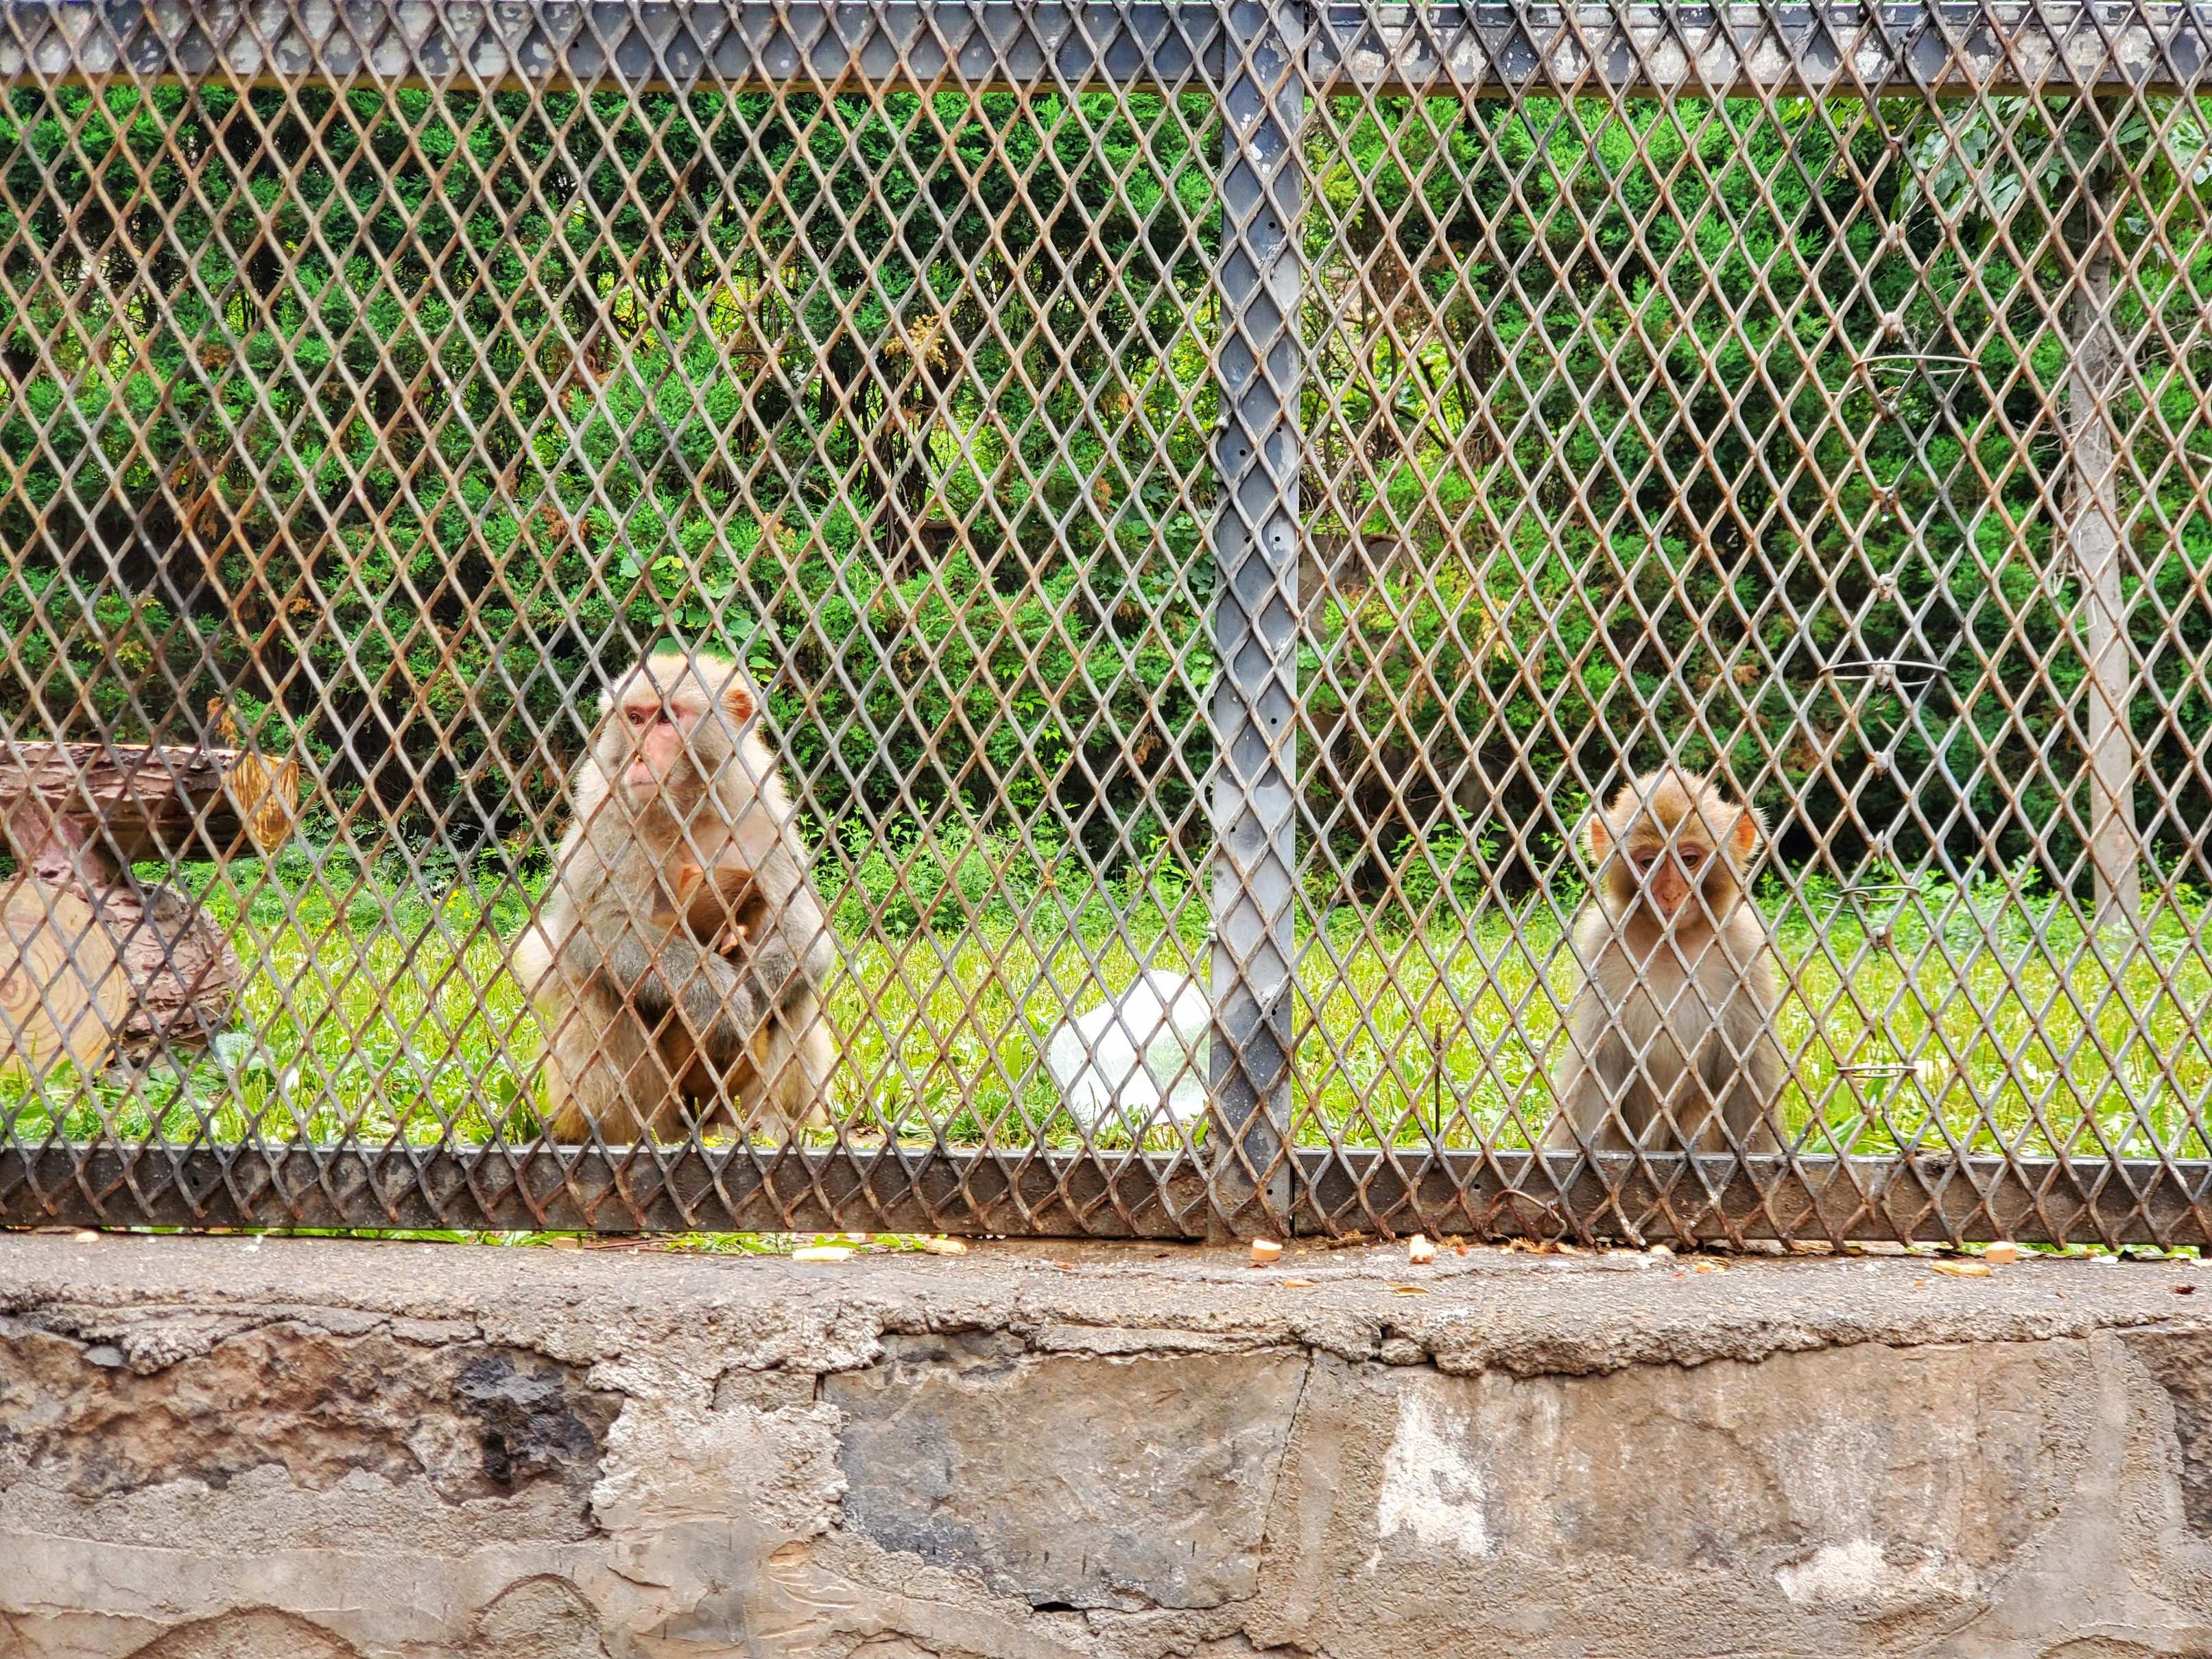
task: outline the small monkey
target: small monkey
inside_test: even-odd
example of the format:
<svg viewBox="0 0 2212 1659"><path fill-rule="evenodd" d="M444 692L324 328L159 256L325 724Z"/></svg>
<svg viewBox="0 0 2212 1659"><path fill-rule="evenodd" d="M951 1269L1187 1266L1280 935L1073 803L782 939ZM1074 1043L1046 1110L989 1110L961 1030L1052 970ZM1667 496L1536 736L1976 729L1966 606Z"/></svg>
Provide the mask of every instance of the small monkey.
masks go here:
<svg viewBox="0 0 2212 1659"><path fill-rule="evenodd" d="M1588 825L1589 851L1600 883L1574 930L1576 953L1585 971L1564 1034L1568 1046L1554 1076L1559 1109L1543 1141L1547 1150L1727 1152L1733 1141L1747 1152L1773 1152L1779 1146L1775 1112L1784 1066L1771 1030L1780 985L1765 924L1746 896L1746 872L1765 833L1755 810L1728 802L1704 775L1669 766L1628 784Z"/></svg>
<svg viewBox="0 0 2212 1659"><path fill-rule="evenodd" d="M726 1111L741 1131L786 1135L823 1115L836 1050L821 1002L836 950L806 872L793 807L758 726L759 696L734 663L704 653L665 652L646 658L608 693L572 785L576 818L559 847L555 882L542 913L517 944L514 963L545 1031L549 1133L556 1139L628 1142L682 1130Z"/></svg>
<svg viewBox="0 0 2212 1659"><path fill-rule="evenodd" d="M765 921L765 909L750 870L725 862L708 866L686 861L678 866L672 882L662 886L652 917L653 927L660 933L680 930L720 957L740 963L749 941ZM771 1057L765 1032L748 1043L744 1069L733 1069L725 1079L731 1098L741 1097ZM712 1099L714 1085L706 1061L695 1056L678 1081L678 1093L688 1099Z"/></svg>
<svg viewBox="0 0 2212 1659"><path fill-rule="evenodd" d="M749 869L724 862L709 866L687 862L676 868L672 890L663 890L663 903L655 908L652 919L658 928L680 927L719 956L732 957L743 951L746 941L765 923L765 903Z"/></svg>

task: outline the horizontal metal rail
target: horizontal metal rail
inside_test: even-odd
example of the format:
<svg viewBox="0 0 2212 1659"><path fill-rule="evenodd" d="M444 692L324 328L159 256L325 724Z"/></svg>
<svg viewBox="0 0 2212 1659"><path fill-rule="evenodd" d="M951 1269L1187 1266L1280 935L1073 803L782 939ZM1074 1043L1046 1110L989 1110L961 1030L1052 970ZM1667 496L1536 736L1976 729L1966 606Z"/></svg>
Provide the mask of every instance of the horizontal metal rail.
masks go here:
<svg viewBox="0 0 2212 1659"><path fill-rule="evenodd" d="M671 3L667 1L319 0L316 4L221 0L9 0L0 31L0 79L72 82L205 80L268 86L336 82L474 89L784 88L860 92L925 90L1048 92L1102 86L1169 90L1220 83L1227 49L1220 9L1211 4L1070 4L1051 0L976 0L966 4L798 0L793 3ZM2212 53L2212 20L2201 7L2140 0L2122 3L1787 5L1324 5L1311 9L1304 78L1316 91L1495 99L1524 95L1860 96L1888 92L1949 97L2021 90L2180 91L2197 83Z"/></svg>
<svg viewBox="0 0 2212 1659"><path fill-rule="evenodd" d="M1180 1238L1206 1236L1206 1173L1185 1160L1140 1153L1100 1157L1010 1149L1000 1155L901 1147L869 1154L848 1150L789 1150L779 1155L703 1146L443 1148L392 1147L369 1152L307 1146L290 1147L82 1147L0 1151L0 1225L137 1224L200 1227L464 1229L598 1231L846 1231Z"/></svg>
<svg viewBox="0 0 2212 1659"><path fill-rule="evenodd" d="M1171 1155L810 1148L769 1157L718 1147L388 1149L373 1154L323 1147L147 1147L0 1151L0 1224L586 1231L828 1231L1191 1238L1207 1233L1205 1173ZM2212 1248L2212 1162L1972 1158L1744 1159L1682 1155L1324 1152L1307 1148L1296 1156L1299 1231L1741 1243L1777 1240L1959 1243L1996 1237L2050 1243Z"/></svg>

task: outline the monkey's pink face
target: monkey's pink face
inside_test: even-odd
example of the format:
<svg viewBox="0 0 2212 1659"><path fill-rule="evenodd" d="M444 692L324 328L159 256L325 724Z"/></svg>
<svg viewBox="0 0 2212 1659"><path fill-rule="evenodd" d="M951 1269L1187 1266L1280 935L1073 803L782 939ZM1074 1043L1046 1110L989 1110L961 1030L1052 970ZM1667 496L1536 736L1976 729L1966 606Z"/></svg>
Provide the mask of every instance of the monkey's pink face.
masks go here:
<svg viewBox="0 0 2212 1659"><path fill-rule="evenodd" d="M661 792L669 780L683 770L696 775L698 763L689 752L689 738L705 712L703 702L678 691L665 695L647 684L632 688L616 710L627 750L618 783L633 798L647 798Z"/></svg>
<svg viewBox="0 0 2212 1659"><path fill-rule="evenodd" d="M1710 873L1716 851L1708 841L1684 833L1671 847L1661 842L1637 841L1631 843L1626 853L1632 876L1655 914L1669 922L1697 915L1698 890Z"/></svg>

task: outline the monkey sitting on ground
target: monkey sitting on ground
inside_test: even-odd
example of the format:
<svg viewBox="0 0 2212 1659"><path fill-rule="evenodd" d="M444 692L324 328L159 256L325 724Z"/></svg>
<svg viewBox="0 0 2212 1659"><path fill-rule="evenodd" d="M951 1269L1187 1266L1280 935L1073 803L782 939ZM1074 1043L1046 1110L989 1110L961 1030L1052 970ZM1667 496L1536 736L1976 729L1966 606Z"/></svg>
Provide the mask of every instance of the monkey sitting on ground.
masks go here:
<svg viewBox="0 0 2212 1659"><path fill-rule="evenodd" d="M710 654L668 652L647 657L610 692L572 785L576 820L560 844L554 885L541 915L516 945L515 967L546 1035L547 1129L553 1139L625 1142L682 1132L726 1112L740 1133L784 1137L823 1117L836 1048L823 1017L823 994L836 950L807 877L794 810L757 726L759 698L736 665ZM743 909L722 898L726 872L744 873ZM696 900L708 915L704 938L691 927Z"/></svg>
<svg viewBox="0 0 2212 1659"><path fill-rule="evenodd" d="M1727 802L1702 775L1668 767L1628 785L1589 823L1589 856L1600 870L1598 889L1574 928L1575 951L1585 973L1564 1033L1568 1047L1554 1077L1559 1109L1543 1143L1547 1150L1727 1152L1773 1152L1779 1148L1776 1110L1784 1066L1772 1029L1780 983L1765 925L1747 896L1745 873L1764 834L1754 810Z"/></svg>

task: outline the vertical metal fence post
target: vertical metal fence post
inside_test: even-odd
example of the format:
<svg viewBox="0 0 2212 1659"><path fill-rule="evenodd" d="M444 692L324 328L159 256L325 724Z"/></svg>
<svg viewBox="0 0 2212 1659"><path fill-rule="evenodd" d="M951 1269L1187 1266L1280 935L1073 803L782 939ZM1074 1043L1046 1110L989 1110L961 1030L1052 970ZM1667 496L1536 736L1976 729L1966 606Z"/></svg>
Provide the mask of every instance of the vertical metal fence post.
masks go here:
<svg viewBox="0 0 2212 1659"><path fill-rule="evenodd" d="M1287 1228L1292 1189L1288 1160L1293 1009L1298 503L1301 159L1304 95L1296 54L1304 34L1297 8L1281 0L1223 0L1225 42L1220 193L1223 214L1218 282L1222 324L1217 356L1220 409L1216 452L1220 494L1210 534L1216 574L1211 623L1218 660L1211 704L1216 747L1210 793L1213 835L1211 877L1212 1038L1209 1060L1217 1224Z"/></svg>
<svg viewBox="0 0 2212 1659"><path fill-rule="evenodd" d="M2126 100L2098 100L2106 152L2082 171L2063 320L2070 355L2063 386L2061 512L2066 516L2066 538L2081 587L2080 623L2088 670L2084 723L2089 789L2089 850L2095 928L2141 932L2141 842L2135 820L2134 787L2138 764L2130 724L2136 672L2123 580L2125 551L2119 511L2120 422L2112 406L2130 385L2126 350L2115 325L2114 250L2121 202L2110 137L2126 117Z"/></svg>

